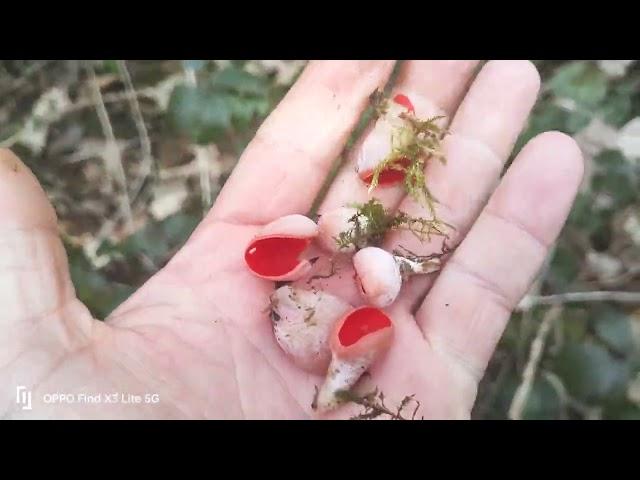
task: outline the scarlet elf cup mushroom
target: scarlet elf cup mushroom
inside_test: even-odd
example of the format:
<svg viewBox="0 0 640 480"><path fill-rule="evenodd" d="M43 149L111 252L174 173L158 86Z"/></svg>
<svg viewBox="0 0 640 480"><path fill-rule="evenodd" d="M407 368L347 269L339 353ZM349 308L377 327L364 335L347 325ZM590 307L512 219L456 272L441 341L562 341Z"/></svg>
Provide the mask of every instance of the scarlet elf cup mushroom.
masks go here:
<svg viewBox="0 0 640 480"><path fill-rule="evenodd" d="M315 404L317 411L324 412L330 410L338 406L340 402L340 392L348 391L355 385L362 375L366 371L389 349L393 336L393 324L390 318L380 309L368 306L364 306L350 311L335 324L330 337L331 361L325 380L319 391Z"/></svg>
<svg viewBox="0 0 640 480"><path fill-rule="evenodd" d="M309 372L324 375L330 363L331 355L329 340L331 329L337 320L354 307L341 299L326 292L295 287L287 285L276 290L271 297L271 308L274 334L280 347L299 368Z"/></svg>
<svg viewBox="0 0 640 480"><path fill-rule="evenodd" d="M318 226L310 219L302 215L296 214L282 217L266 225L261 231L251 242L245 251L245 261L250 270L256 275L267 280L282 281L292 281L300 278L307 274L312 268L311 262L302 256L318 233Z"/></svg>
<svg viewBox="0 0 640 480"><path fill-rule="evenodd" d="M402 118L401 113L408 113L415 114L414 106L408 97L402 94L396 94L391 101L385 103L382 114L377 120L372 132L364 143L358 155L356 170L360 178L367 184L371 184L374 176L374 170L378 164L386 158L392 148L401 148L410 144L414 141L413 131L407 127L406 121ZM378 176L378 186L391 186L403 181L405 175L403 169L409 166L410 162L408 158L400 156L387 166Z"/></svg>
<svg viewBox="0 0 640 480"><path fill-rule="evenodd" d="M361 295L372 305L381 308L391 305L396 299L400 291L403 281L412 275L433 273L439 270L441 266L441 261L439 257L422 260L415 260L399 255L394 255L380 248L374 247L367 247L358 251L353 258L353 263L357 281Z"/></svg>

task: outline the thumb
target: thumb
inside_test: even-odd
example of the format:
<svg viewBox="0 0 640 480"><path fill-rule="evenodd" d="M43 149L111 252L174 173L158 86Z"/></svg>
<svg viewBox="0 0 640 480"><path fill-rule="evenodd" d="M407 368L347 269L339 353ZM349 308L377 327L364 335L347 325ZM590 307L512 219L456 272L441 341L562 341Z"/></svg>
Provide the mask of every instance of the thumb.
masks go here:
<svg viewBox="0 0 640 480"><path fill-rule="evenodd" d="M66 254L57 232L57 219L53 208L33 173L9 150L0 148L0 312L0 365L4 365L11 361L27 347L49 346L50 341L60 340L65 349L88 336L92 319L86 308L78 301L70 278Z"/></svg>

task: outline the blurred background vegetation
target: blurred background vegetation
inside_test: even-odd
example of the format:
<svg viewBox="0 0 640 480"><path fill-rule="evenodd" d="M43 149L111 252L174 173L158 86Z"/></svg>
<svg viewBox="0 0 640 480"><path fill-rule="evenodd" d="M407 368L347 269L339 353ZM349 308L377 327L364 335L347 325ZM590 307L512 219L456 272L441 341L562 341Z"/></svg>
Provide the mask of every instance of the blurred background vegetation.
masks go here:
<svg viewBox="0 0 640 480"><path fill-rule="evenodd" d="M100 319L105 317L126 297L163 266L188 237L208 209L258 126L284 95L304 66L304 61L0 61L0 146L12 148L34 171L56 207L78 295ZM474 418L579 419L640 419L640 61L548 61L535 61L544 80L540 99L515 151L536 134L553 128L575 136L587 158L587 175L567 225L540 277L514 315L480 387Z"/></svg>

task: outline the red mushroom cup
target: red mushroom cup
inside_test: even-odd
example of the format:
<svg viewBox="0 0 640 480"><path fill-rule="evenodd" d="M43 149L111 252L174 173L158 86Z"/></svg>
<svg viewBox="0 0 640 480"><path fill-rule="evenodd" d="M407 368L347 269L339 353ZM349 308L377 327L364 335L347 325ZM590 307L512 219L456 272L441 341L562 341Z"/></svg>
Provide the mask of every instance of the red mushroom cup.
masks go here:
<svg viewBox="0 0 640 480"><path fill-rule="evenodd" d="M282 217L265 226L259 234L251 242L245 250L245 262L254 275L268 280L279 281L292 281L301 278L311 270L312 264L302 256L318 233L318 227L312 220L302 215L295 214Z"/></svg>
<svg viewBox="0 0 640 480"><path fill-rule="evenodd" d="M362 181L368 185L372 182L374 169L388 154L391 149L391 137L394 129L402 128L406 125L400 117L401 113L408 112L415 115L415 109L409 98L403 94L397 94L393 98L385 115L378 120L370 136L361 150L357 167L358 174ZM400 157L379 174L378 181L378 187L386 187L395 185L403 181L405 176L404 169L410 165L410 160L405 157ZM411 141L411 135L406 138Z"/></svg>
<svg viewBox="0 0 640 480"><path fill-rule="evenodd" d="M340 392L347 391L351 389L370 366L387 351L391 344L393 337L393 324L390 318L380 309L368 306L364 306L353 310L346 314L334 327L330 340L332 359L324 383L319 391L315 404L318 411L323 412L333 409L340 404Z"/></svg>

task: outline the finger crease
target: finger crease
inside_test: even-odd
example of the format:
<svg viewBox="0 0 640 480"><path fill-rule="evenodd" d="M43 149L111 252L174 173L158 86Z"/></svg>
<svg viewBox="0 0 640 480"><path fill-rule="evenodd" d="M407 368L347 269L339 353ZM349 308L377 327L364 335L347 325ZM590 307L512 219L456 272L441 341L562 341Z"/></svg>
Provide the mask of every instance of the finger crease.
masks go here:
<svg viewBox="0 0 640 480"><path fill-rule="evenodd" d="M464 352L457 348L449 341L440 336L436 336L425 331L425 337L428 337L428 342L435 353L451 361L462 370L464 374L470 378L475 386L481 380L484 373L484 369L474 364L468 360L468 356Z"/></svg>
<svg viewBox="0 0 640 480"><path fill-rule="evenodd" d="M251 142L260 144L270 150L274 150L278 152L285 152L303 156L309 159L313 159L313 152L310 152L296 145L286 142L280 140L261 129L259 129Z"/></svg>
<svg viewBox="0 0 640 480"><path fill-rule="evenodd" d="M500 170L503 168L504 164L503 156L498 154L487 142L470 135L453 130L446 136L452 139L460 141L468 145L478 148L486 153L485 157L489 157Z"/></svg>
<svg viewBox="0 0 640 480"><path fill-rule="evenodd" d="M515 305L515 303L501 285L482 274L470 268L453 255L447 262L447 268L457 268L462 273L474 280L479 287L493 295L497 304L508 312L512 311Z"/></svg>
<svg viewBox="0 0 640 480"><path fill-rule="evenodd" d="M548 250L550 248L550 244L544 240L538 235L533 233L530 228L527 227L520 222L516 220L512 217L507 217L495 210L487 208L484 213L491 218L496 219L503 222L521 232L525 234L529 238L533 240L536 245L544 251Z"/></svg>

